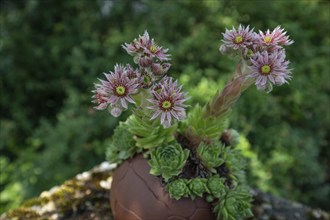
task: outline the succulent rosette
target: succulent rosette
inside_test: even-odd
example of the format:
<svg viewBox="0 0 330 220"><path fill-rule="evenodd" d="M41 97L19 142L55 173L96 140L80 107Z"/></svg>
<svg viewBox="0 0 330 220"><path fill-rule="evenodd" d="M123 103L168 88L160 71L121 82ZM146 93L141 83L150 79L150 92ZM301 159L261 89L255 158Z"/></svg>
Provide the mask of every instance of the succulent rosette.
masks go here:
<svg viewBox="0 0 330 220"><path fill-rule="evenodd" d="M226 193L226 187L224 183L225 179L218 176L220 175L214 175L210 177L209 177L207 181L207 187L211 195L216 198L220 198L224 196Z"/></svg>
<svg viewBox="0 0 330 220"><path fill-rule="evenodd" d="M197 177L199 178L194 178L189 180L188 185L188 187L190 192L190 196L193 200L194 199L197 197L202 197L204 193L207 193L208 191L208 189L206 185L207 181L207 179L205 178L201 178Z"/></svg>
<svg viewBox="0 0 330 220"><path fill-rule="evenodd" d="M250 194L248 190L244 188L240 187L237 187L231 190L226 189L226 194L215 207L214 209L217 214L217 218L219 219L234 220L241 218L241 216L251 217L253 214L251 210L251 203L252 199Z"/></svg>
<svg viewBox="0 0 330 220"><path fill-rule="evenodd" d="M167 185L167 191L168 191L171 198L176 198L174 199L178 200L183 197L187 197L189 195L188 180L186 179L178 179L171 182Z"/></svg>
<svg viewBox="0 0 330 220"><path fill-rule="evenodd" d="M140 150L135 147L135 141L131 133L126 131L129 129L127 123L125 123L121 122L114 132L113 137L112 136L113 141L107 149L106 154L107 160L108 160L114 163L119 163L131 157L132 155Z"/></svg>
<svg viewBox="0 0 330 220"><path fill-rule="evenodd" d="M182 149L181 145L177 143L173 142L174 143L170 143L162 145L151 152L151 159L149 160L149 164L151 167L150 173L157 176L161 175L163 179L167 182L171 177L179 175L182 171L182 169L189 155L189 150L187 149Z"/></svg>
<svg viewBox="0 0 330 220"><path fill-rule="evenodd" d="M214 169L220 166L220 165L224 163L224 161L221 157L220 155L222 147L223 144L217 141L211 144L206 144L203 142L201 142L199 146L197 148L197 155L201 161L202 164L209 170L214 173L216 173L216 169Z"/></svg>

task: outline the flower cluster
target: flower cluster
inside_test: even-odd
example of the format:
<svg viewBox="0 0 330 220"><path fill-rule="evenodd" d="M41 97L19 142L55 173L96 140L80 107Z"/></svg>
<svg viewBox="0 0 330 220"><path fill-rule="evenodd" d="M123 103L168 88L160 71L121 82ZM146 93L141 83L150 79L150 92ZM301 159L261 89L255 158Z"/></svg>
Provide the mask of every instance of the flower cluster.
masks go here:
<svg viewBox="0 0 330 220"><path fill-rule="evenodd" d="M223 34L223 43L219 49L222 53L238 55L243 59L248 66L248 70L245 74L248 76L246 77L255 79L255 84L259 90L264 90L267 92L271 92L273 84L279 86L287 83L290 78L291 80L291 71L288 67L289 61L285 60L285 50L283 46L287 46L292 44L294 40L290 40L283 28L279 26L272 31L268 30L266 32L260 31L257 33L253 31L253 29L250 30L249 26L245 27L240 25L238 29L226 30Z"/></svg>
<svg viewBox="0 0 330 220"><path fill-rule="evenodd" d="M96 83L93 98L93 102L97 104L96 109L101 110L108 108L110 113L117 118L124 110L128 109L128 103L135 104L140 103L137 107L146 111L150 111L150 120L160 119L160 123L166 128L170 127L175 121L184 119L186 115L185 110L186 105L183 103L188 99L187 94L181 91L182 87L170 77L165 76L170 67L168 50L161 47L156 44L152 38L151 40L147 31L137 39L134 39L132 43L123 45L123 47L128 53L134 57L134 61L139 67L135 69L129 65L115 65L114 72L105 73L106 80L99 79L100 83ZM142 100L147 100L151 103L149 106ZM139 93L143 95L138 96Z"/></svg>
<svg viewBox="0 0 330 220"><path fill-rule="evenodd" d="M144 87L149 87L157 80L163 77L168 71L171 65L168 63L170 54L167 54L168 49L165 49L157 45L154 41L154 39L150 39L149 35L147 31L145 31L144 34L137 39L134 39L132 43L126 43L122 46L127 52L129 54L134 57L134 62L139 65L139 69L141 74L141 82Z"/></svg>

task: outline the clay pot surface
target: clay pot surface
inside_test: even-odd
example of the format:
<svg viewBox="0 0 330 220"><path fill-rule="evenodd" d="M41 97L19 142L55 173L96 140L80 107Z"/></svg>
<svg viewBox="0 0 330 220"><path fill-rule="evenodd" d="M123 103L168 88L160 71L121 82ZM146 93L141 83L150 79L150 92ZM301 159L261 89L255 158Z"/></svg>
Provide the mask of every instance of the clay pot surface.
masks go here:
<svg viewBox="0 0 330 220"><path fill-rule="evenodd" d="M149 174L150 167L141 154L140 154L121 164L115 171L113 175L110 199L112 211L115 220L215 220L216 218L212 211L210 204L201 198L197 198L194 200L187 198L183 198L179 200L170 199L168 194L165 190L160 178Z"/></svg>

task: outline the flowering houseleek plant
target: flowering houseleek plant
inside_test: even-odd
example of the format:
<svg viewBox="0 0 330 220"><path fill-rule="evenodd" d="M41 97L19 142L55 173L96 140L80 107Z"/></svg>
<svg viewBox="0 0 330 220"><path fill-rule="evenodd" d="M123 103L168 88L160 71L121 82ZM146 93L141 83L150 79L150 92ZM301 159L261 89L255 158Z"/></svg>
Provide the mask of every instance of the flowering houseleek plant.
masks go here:
<svg viewBox="0 0 330 220"><path fill-rule="evenodd" d="M132 56L136 66L116 64L113 72L105 73L105 77L95 84L93 99L96 109L101 110L107 109L113 117L118 117L124 111L131 107L133 113L125 122L121 122L114 132L111 145L107 148L107 157L111 162L120 163L138 153L143 153L148 160L151 168L150 173L160 177L171 198L177 200L184 197L192 198L202 197L211 204L218 219L236 219L253 215L250 209L252 200L244 178L244 160L235 146L238 141L238 133L234 130L226 128L226 122L231 109L243 91L255 84L258 90L270 92L274 85L279 86L288 82L291 78L291 71L288 66L290 62L286 60L284 47L293 43L281 27L276 27L273 31L257 32L241 25L237 29L225 30L220 48L221 53L234 56L238 60L235 74L222 90L214 95L205 106L189 106L185 103L190 97L184 91L178 81L166 75L171 65L168 50L155 43L154 39L150 38L147 31L132 42L122 45L128 54ZM190 108L188 114L185 113L188 106Z"/></svg>

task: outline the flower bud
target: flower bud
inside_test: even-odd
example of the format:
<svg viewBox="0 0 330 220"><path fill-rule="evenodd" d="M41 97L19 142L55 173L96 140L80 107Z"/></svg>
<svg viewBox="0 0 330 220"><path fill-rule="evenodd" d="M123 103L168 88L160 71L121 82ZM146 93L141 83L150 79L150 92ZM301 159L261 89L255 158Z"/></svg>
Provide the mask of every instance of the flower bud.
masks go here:
<svg viewBox="0 0 330 220"><path fill-rule="evenodd" d="M143 56L139 56L138 63L141 67L147 67L151 65L152 63L152 58L146 55L141 55Z"/></svg>
<svg viewBox="0 0 330 220"><path fill-rule="evenodd" d="M122 112L122 108L116 107L112 107L114 108L109 107L109 111L111 114L112 115L115 117L119 117L120 116Z"/></svg>

